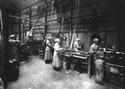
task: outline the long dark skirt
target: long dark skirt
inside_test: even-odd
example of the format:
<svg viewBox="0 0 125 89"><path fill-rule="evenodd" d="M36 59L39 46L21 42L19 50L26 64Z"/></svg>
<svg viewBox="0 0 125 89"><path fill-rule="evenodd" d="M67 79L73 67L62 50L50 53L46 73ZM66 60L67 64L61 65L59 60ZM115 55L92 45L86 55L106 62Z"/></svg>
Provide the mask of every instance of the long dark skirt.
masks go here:
<svg viewBox="0 0 125 89"><path fill-rule="evenodd" d="M45 53L44 58L45 62L49 62L52 61L52 53L51 48L47 46L45 50Z"/></svg>
<svg viewBox="0 0 125 89"><path fill-rule="evenodd" d="M91 78L94 74L95 76L95 64L93 55L91 55L89 59L88 72L89 78Z"/></svg>

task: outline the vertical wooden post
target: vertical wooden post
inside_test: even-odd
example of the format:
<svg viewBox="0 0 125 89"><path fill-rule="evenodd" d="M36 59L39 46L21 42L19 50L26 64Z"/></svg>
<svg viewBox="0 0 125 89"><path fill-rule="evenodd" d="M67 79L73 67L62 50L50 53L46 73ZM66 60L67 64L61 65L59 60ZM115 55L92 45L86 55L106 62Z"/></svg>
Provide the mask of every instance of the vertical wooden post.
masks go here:
<svg viewBox="0 0 125 89"><path fill-rule="evenodd" d="M71 43L73 32L73 9L71 4L70 11L70 16L71 14L70 19L70 40L69 45Z"/></svg>
<svg viewBox="0 0 125 89"><path fill-rule="evenodd" d="M19 40L21 40L21 19L19 19ZM20 16L21 16L20 12L19 15Z"/></svg>
<svg viewBox="0 0 125 89"><path fill-rule="evenodd" d="M1 52L0 51L1 55L0 53L1 60L1 75L2 79L1 82L4 81L4 75L3 77L4 71L4 55L3 57L4 53L4 43L3 30L3 26L2 15L2 11L0 9L0 27L1 25L0 30L0 37L1 35L0 39L1 37L0 41L1 43L0 44L1 48L0 46ZM5 84L5 82L2 83ZM2 87L4 86L2 85L1 85Z"/></svg>
<svg viewBox="0 0 125 89"><path fill-rule="evenodd" d="M44 35L45 33L44 37L46 35L47 31L47 23L46 25L47 21L47 9L46 10L44 14L45 23L44 28ZM45 7L47 8L49 7Z"/></svg>
<svg viewBox="0 0 125 89"><path fill-rule="evenodd" d="M30 7L29 9L29 21L30 19L29 24L29 31L32 27L32 23L31 25L32 21L31 23L32 11Z"/></svg>
<svg viewBox="0 0 125 89"><path fill-rule="evenodd" d="M7 76L6 71L7 67L8 53L8 47L9 43L8 45L9 37L9 33L8 28L9 30L8 23L8 14L3 8L1 11L0 9L1 16L0 14L0 19L1 29L0 27L1 31L1 36L2 40L1 38L2 46L1 44L2 48L1 46L2 50L1 48L2 56L2 76L4 87L4 89L8 88L7 87L7 79L6 74Z"/></svg>
<svg viewBox="0 0 125 89"><path fill-rule="evenodd" d="M23 23L22 21L23 25L22 32L20 32L24 35L21 36L23 36L22 38L23 40L25 36L24 32L25 34L24 29L24 22L25 22L23 18Z"/></svg>

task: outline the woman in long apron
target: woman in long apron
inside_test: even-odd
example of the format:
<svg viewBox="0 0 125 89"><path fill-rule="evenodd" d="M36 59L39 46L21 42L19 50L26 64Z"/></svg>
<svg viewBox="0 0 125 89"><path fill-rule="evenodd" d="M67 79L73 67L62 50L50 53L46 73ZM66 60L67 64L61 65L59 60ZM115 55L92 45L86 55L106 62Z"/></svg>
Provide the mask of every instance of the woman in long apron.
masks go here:
<svg viewBox="0 0 125 89"><path fill-rule="evenodd" d="M90 72L90 76L94 74L95 76L95 82L98 83L103 84L104 72L104 60L102 59L103 57L103 52L102 54L100 50L99 52L99 44L98 46L99 39L96 38L92 40L95 42L93 43L90 49L91 54L92 52L90 67L91 67L90 70L91 74Z"/></svg>
<svg viewBox="0 0 125 89"><path fill-rule="evenodd" d="M61 67L61 57L60 52L64 49L62 48L61 47L61 40L58 38L56 38L55 41L54 48L53 61L52 63L53 69L59 71Z"/></svg>
<svg viewBox="0 0 125 89"><path fill-rule="evenodd" d="M44 57L45 63L50 63L52 60L52 50L51 50L53 46L52 47L52 42L50 41L51 39L51 37L48 37L46 41L45 56Z"/></svg>
<svg viewBox="0 0 125 89"><path fill-rule="evenodd" d="M88 72L90 79L94 74L95 76L95 60L94 59L96 58L94 58L96 54L94 53L99 50L99 44L98 46L99 39L98 38L94 38L93 41L93 43L90 48L90 54L91 54L89 62L89 66L88 70L89 68Z"/></svg>
<svg viewBox="0 0 125 89"><path fill-rule="evenodd" d="M76 73L79 73L80 71L80 67L81 69L80 64L81 66L81 61L79 59L73 58L72 57L71 64L71 68L73 71L74 69ZM74 43L74 49L77 54L78 51L78 54L81 50L82 52L82 47L80 38L76 38L75 42Z"/></svg>

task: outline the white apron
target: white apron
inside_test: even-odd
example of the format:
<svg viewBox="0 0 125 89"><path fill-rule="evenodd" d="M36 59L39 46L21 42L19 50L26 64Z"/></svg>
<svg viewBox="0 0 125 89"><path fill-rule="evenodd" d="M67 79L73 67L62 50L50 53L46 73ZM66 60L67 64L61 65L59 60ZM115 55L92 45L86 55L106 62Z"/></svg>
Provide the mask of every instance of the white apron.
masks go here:
<svg viewBox="0 0 125 89"><path fill-rule="evenodd" d="M60 52L62 49L58 43L55 43L54 48L53 60L52 64L53 66L59 68L57 67L61 67L61 57Z"/></svg>

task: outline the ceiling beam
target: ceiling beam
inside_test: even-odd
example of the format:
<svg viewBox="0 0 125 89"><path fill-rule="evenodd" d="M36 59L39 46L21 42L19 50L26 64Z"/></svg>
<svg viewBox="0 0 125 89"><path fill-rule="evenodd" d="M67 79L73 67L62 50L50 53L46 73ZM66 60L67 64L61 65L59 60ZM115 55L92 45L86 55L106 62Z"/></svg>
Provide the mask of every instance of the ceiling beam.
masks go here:
<svg viewBox="0 0 125 89"><path fill-rule="evenodd" d="M30 7L39 3L42 3L40 4L45 3L47 3L43 0L38 0L33 2L32 2L26 5L25 5L19 9L17 10L20 11Z"/></svg>

